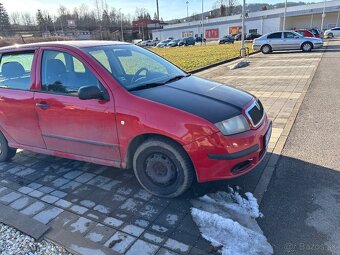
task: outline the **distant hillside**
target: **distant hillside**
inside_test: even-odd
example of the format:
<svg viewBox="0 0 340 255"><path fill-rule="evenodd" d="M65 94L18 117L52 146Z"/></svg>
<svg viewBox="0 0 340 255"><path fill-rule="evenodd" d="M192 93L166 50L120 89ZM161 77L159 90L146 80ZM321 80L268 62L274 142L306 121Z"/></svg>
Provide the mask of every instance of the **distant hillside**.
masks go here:
<svg viewBox="0 0 340 255"><path fill-rule="evenodd" d="M251 4L247 4L246 9L247 13L260 11L280 8L284 8L285 4L285 3L270 4L266 3L253 3ZM191 21L196 20L200 20L202 17L201 13L196 13L191 16L187 18L176 19L164 22L169 24L174 23L179 23ZM215 18L224 16L228 16L226 15L221 15L221 12L222 13L220 8L216 8L211 10L204 13L204 18L208 17L209 18ZM314 2L310 2L306 3L301 1L299 2L288 2L287 5L288 7L293 6L297 6L309 4L311 4ZM237 5L233 8L232 15L234 15L241 14L242 10L242 5ZM225 7L228 9L228 6Z"/></svg>

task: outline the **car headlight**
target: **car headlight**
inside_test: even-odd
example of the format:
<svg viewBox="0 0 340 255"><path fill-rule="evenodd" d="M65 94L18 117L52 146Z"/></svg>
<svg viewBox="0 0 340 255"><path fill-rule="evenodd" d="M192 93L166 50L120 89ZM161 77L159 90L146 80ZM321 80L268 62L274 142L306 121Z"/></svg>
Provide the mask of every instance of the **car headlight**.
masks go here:
<svg viewBox="0 0 340 255"><path fill-rule="evenodd" d="M250 127L247 121L243 115L239 115L232 118L216 123L215 124L216 127L225 135L231 135L239 133L246 131L250 129Z"/></svg>

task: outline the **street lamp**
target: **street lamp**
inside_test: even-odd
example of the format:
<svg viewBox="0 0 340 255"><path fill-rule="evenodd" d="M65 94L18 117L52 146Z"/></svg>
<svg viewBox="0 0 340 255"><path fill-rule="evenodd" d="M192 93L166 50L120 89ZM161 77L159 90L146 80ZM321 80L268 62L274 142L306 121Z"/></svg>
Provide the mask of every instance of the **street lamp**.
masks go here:
<svg viewBox="0 0 340 255"><path fill-rule="evenodd" d="M324 0L323 13L322 13L321 28L320 28L322 32L323 30L324 25L324 21L326 14L325 15L326 4L326 0Z"/></svg>
<svg viewBox="0 0 340 255"><path fill-rule="evenodd" d="M286 20L287 6L287 0L285 0L285 4L284 13L283 23L282 30L284 31L286 27Z"/></svg>
<svg viewBox="0 0 340 255"><path fill-rule="evenodd" d="M188 7L189 1L186 1L187 7L187 19L188 17Z"/></svg>
<svg viewBox="0 0 340 255"><path fill-rule="evenodd" d="M123 26L123 13L121 11L121 7L119 10L120 14L121 24L121 41L124 41Z"/></svg>
<svg viewBox="0 0 340 255"><path fill-rule="evenodd" d="M204 37L204 9L203 0L202 1L202 33L201 40L202 38L201 45L203 45Z"/></svg>
<svg viewBox="0 0 340 255"><path fill-rule="evenodd" d="M246 54L245 43L245 14L246 16L245 8L246 2L247 1L243 0L242 11L242 26L241 43L241 57L244 58Z"/></svg>

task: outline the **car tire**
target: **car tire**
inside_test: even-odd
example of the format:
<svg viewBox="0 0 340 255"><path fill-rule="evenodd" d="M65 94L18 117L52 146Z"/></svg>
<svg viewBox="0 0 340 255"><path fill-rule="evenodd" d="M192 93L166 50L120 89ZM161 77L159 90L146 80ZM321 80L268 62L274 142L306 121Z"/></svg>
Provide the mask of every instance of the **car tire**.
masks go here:
<svg viewBox="0 0 340 255"><path fill-rule="evenodd" d="M264 54L270 54L268 53L272 52L272 50L271 46L267 44L268 45L263 45L261 48L261 52Z"/></svg>
<svg viewBox="0 0 340 255"><path fill-rule="evenodd" d="M189 157L183 148L175 142L167 139L157 138L151 138L142 143L137 149L133 158L133 167L135 175L139 182L146 190L155 195L161 197L172 198L177 197L184 193L191 185L194 177L194 168Z"/></svg>
<svg viewBox="0 0 340 255"><path fill-rule="evenodd" d="M334 38L334 34L333 33L329 33L327 37L330 38Z"/></svg>
<svg viewBox="0 0 340 255"><path fill-rule="evenodd" d="M312 43L308 42L306 42L302 44L301 48L303 52L311 52L313 48L313 47Z"/></svg>
<svg viewBox="0 0 340 255"><path fill-rule="evenodd" d="M16 149L8 146L8 143L6 139L2 133L0 131L0 162L4 162L9 161L16 155Z"/></svg>

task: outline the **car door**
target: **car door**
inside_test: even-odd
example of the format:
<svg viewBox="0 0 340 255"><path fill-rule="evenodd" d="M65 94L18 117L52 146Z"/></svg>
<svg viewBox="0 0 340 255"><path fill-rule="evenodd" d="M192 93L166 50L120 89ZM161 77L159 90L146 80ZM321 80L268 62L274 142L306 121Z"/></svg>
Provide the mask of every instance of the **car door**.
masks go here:
<svg viewBox="0 0 340 255"><path fill-rule="evenodd" d="M36 110L39 118L39 123L47 149L70 154L117 162L120 162L120 156L119 145L116 126L113 97L108 87L100 77L95 73L93 68L83 61L81 57L67 50L51 48L43 48L40 57L41 68L39 68L37 83L40 90L35 95ZM81 100L78 96L78 89L84 86L97 86L104 94L108 95L108 99L97 99Z"/></svg>
<svg viewBox="0 0 340 255"><path fill-rule="evenodd" d="M282 48L285 49L300 49L301 45L301 36L300 38L297 34L290 32L284 32L283 35L283 44Z"/></svg>
<svg viewBox="0 0 340 255"><path fill-rule="evenodd" d="M34 100L34 92L30 89L34 83L35 64L36 59L34 50L26 50L24 51L19 51L3 53L0 57L0 126L3 132L9 141L10 145L15 146L22 145L32 147L45 148L45 146L38 123L38 119L35 111Z"/></svg>
<svg viewBox="0 0 340 255"><path fill-rule="evenodd" d="M276 33L269 34L267 37L268 42L271 46L273 50L278 50L283 49L282 41L283 43L282 36L282 32L274 32Z"/></svg>
<svg viewBox="0 0 340 255"><path fill-rule="evenodd" d="M332 31L334 35L334 36L339 37L340 35L340 28L334 28L334 30Z"/></svg>

